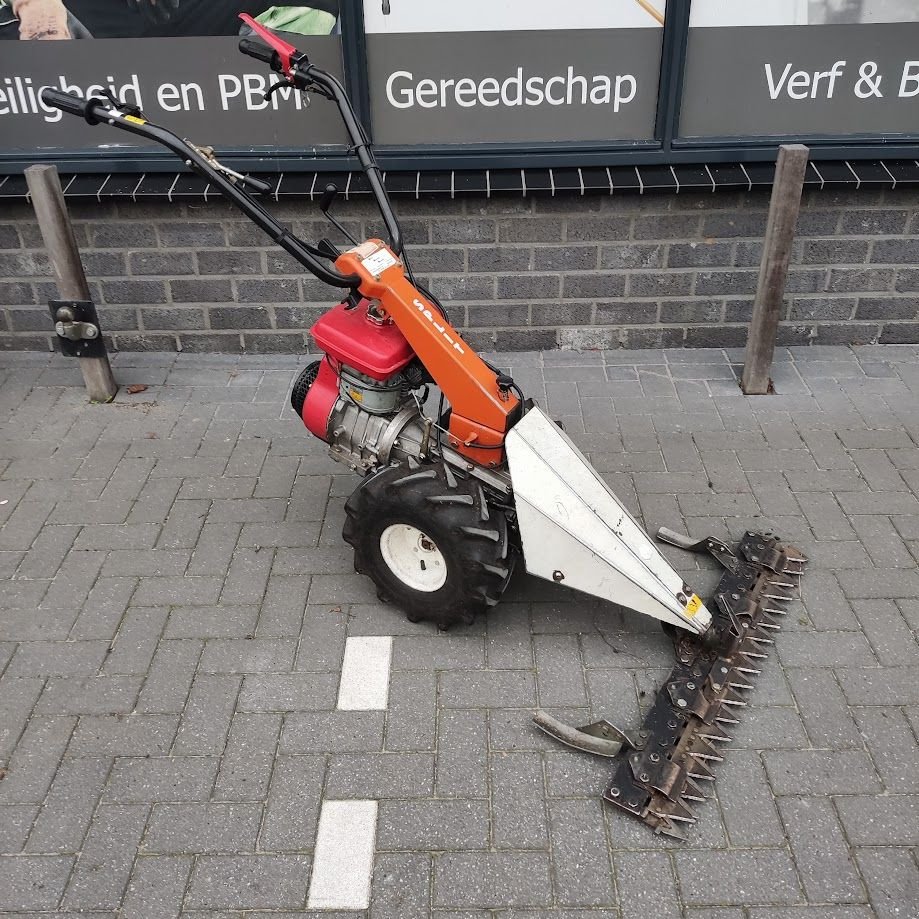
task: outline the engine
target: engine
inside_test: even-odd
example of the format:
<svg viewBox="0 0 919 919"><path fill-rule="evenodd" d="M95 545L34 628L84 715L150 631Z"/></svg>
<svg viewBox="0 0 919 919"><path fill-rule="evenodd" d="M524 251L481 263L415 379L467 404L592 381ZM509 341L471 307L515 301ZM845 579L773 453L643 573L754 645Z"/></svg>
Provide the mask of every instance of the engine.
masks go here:
<svg viewBox="0 0 919 919"><path fill-rule="evenodd" d="M320 318L311 330L312 337L325 353L324 357L305 368L295 383L291 397L292 406L313 434L329 444L331 456L362 475L381 465L409 456L420 457L430 434L430 425L421 418L415 393L431 381L405 338L392 322L379 314L374 303L363 299L355 309L342 302Z"/></svg>

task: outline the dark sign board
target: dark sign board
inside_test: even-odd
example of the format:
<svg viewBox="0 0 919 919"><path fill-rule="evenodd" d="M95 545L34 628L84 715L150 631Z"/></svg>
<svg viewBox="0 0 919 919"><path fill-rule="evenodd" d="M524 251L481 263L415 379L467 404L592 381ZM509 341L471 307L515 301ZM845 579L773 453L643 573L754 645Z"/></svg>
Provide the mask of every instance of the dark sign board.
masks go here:
<svg viewBox="0 0 919 919"><path fill-rule="evenodd" d="M771 0L755 4L723 3L718 0L695 0L692 10L679 133L682 137L857 135L919 135L919 2L898 0L808 0Z"/></svg>
<svg viewBox="0 0 919 919"><path fill-rule="evenodd" d="M664 0L584 0L568 6L555 0L497 3L492 0L468 0L461 4L434 4L426 0L394 0L385 12L379 0L364 0L371 107L377 142L390 145L650 140L654 137L665 8Z"/></svg>
<svg viewBox="0 0 919 919"><path fill-rule="evenodd" d="M38 93L43 85L90 95L107 89L142 107L150 119L224 153L278 155L284 169L310 168L347 153L337 111L323 99L308 100L288 89L264 101L263 92L277 79L264 65L238 53L240 5L308 54L319 66L344 75L384 159L393 170L436 168L478 166L572 165L694 161L710 155L717 159L773 157L775 138L801 138L814 145L876 158L899 144L897 155L909 155L909 141L919 136L919 0L575 0L440 0L311 0L281 7L268 0L66 0L0 0L0 172L20 169L23 162L49 160L87 168L170 169L160 148L141 149L133 136L102 127L92 128L41 104Z"/></svg>
<svg viewBox="0 0 919 919"><path fill-rule="evenodd" d="M11 17L15 6L0 0L0 153L98 150L108 157L136 149L136 137L103 127L92 127L43 104L38 93L44 85L86 96L109 90L133 104L139 104L148 117L199 143L239 149L288 148L309 152L318 147L346 142L337 112L322 99L311 106L299 93L286 89L264 101L263 94L277 79L264 64L242 55L238 49L238 21L225 0L208 0L204 10L201 0L159 3L164 10L198 10L199 16L159 22L135 11L148 0L83 0L67 3L68 9L79 9L81 18L63 16L60 20L63 41L23 40L29 21L23 12L21 20ZM322 68L342 74L340 35L328 33L337 26L334 14L302 7L315 18L303 17L301 24L326 34L288 34ZM44 0L40 6L53 8L60 0ZM228 34L208 35L219 28Z"/></svg>

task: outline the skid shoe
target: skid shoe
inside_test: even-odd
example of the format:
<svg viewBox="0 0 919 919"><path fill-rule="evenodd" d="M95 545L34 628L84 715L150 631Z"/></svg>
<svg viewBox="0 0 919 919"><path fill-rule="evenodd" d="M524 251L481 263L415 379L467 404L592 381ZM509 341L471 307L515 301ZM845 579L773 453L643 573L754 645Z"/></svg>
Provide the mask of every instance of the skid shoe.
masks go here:
<svg viewBox="0 0 919 919"><path fill-rule="evenodd" d="M739 722L739 713L747 704L746 697L780 626L778 617L785 615L784 605L799 597L798 586L807 560L800 551L772 535L747 532L734 550L717 538L693 540L662 528L657 538L687 550L712 554L726 569L707 607L713 614L713 626L704 637L681 632L675 637L676 665L659 691L639 730L625 731L605 720L574 729L539 711L534 719L538 727L561 742L580 750L615 759L614 771L602 798L651 826L657 832L684 840L683 828L697 820L692 806L705 800L704 784L714 780L713 766L723 760L724 744L731 740L728 729Z"/></svg>

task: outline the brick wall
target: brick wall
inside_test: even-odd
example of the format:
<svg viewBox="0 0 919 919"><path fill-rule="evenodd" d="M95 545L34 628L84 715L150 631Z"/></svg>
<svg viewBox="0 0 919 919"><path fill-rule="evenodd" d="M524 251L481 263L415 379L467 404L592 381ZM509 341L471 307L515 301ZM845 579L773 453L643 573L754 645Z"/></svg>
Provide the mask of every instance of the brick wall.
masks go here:
<svg viewBox="0 0 919 919"><path fill-rule="evenodd" d="M455 324L479 347L501 350L576 348L742 346L757 278L768 200L766 193L697 195L397 201L415 270L445 303ZM307 327L335 297L335 292L316 281L225 203L125 203L71 205L84 261L105 330L116 349L288 353L308 349ZM782 344L919 342L919 192L895 191L808 192L799 225L780 338ZM46 301L54 295L49 265L28 206L0 204L0 348L47 349L52 336ZM308 240L331 234L308 201L283 203L273 208ZM343 202L337 212L351 231L362 238L376 232L370 202Z"/></svg>

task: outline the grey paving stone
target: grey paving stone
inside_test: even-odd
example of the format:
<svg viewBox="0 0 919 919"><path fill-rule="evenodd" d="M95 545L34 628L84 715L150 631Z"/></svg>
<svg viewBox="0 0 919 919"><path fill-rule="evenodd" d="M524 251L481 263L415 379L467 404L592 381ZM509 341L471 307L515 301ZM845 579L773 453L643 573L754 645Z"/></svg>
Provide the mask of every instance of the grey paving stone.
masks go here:
<svg viewBox="0 0 919 919"><path fill-rule="evenodd" d="M204 673L228 673L239 674L265 672L288 671L292 669L296 652L296 643L294 639L266 638L244 639L215 639L207 641L199 666L200 671Z"/></svg>
<svg viewBox="0 0 919 919"><path fill-rule="evenodd" d="M384 713L379 711L333 711L324 712L294 713L285 718L280 743L280 750L287 753L325 753L330 751L358 753L383 749Z"/></svg>
<svg viewBox="0 0 919 919"><path fill-rule="evenodd" d="M238 711L261 712L330 711L335 708L338 686L334 674L314 673L271 673L248 675L244 677L242 690L237 705Z"/></svg>
<svg viewBox="0 0 919 919"><path fill-rule="evenodd" d="M53 678L48 681L36 708L38 713L71 715L94 714L127 714L133 711L143 677L132 675L97 675L85 677L65 677Z"/></svg>
<svg viewBox="0 0 919 919"><path fill-rule="evenodd" d="M146 806L102 805L95 814L74 872L69 881L63 903L66 909L117 909L121 903L132 868L135 852L143 831L147 816Z"/></svg>
<svg viewBox="0 0 919 919"><path fill-rule="evenodd" d="M802 579L801 590L802 599L809 618L816 628L823 631L852 630L860 629L860 624L840 586L835 572L820 570L809 570L806 577Z"/></svg>
<svg viewBox="0 0 919 919"><path fill-rule="evenodd" d="M615 904L610 858L601 808L605 805L600 801L571 801L557 800L549 803L550 834L555 894L559 903L568 906L598 906Z"/></svg>
<svg viewBox="0 0 919 919"><path fill-rule="evenodd" d="M444 704L455 708L485 708L493 706L500 701L500 707L534 707L536 703L533 673L524 671L445 671L440 676L440 693Z"/></svg>
<svg viewBox="0 0 919 919"><path fill-rule="evenodd" d="M487 800L415 800L407 801L385 800L380 803L377 826L377 847L379 851L396 850L461 850L487 849L489 842L489 809Z"/></svg>
<svg viewBox="0 0 919 919"><path fill-rule="evenodd" d="M205 804L186 803L182 804L156 804L151 813L144 838L144 848L151 853L182 854L240 853L254 850L262 815L262 806L254 803L213 803Z"/></svg>
<svg viewBox="0 0 919 919"><path fill-rule="evenodd" d="M855 611L880 663L886 666L915 665L919 664L919 648L916 637L902 616L897 605L889 600L862 601L854 603Z"/></svg>
<svg viewBox="0 0 919 919"><path fill-rule="evenodd" d="M204 606L176 607L171 610L163 634L167 639L196 638L244 638L255 633L258 616L258 609L250 605L240 606L219 604L215 606Z"/></svg>
<svg viewBox="0 0 919 919"><path fill-rule="evenodd" d="M393 644L393 653L392 666L394 670L466 670L485 667L485 644L481 637L464 635L459 633L444 633L435 635L414 635L410 637L397 637Z"/></svg>
<svg viewBox="0 0 919 919"><path fill-rule="evenodd" d="M111 768L111 761L106 758L86 758L82 759L65 759L58 770L48 795L36 819L29 837L27 850L38 853L74 853L79 852Z"/></svg>
<svg viewBox="0 0 919 919"><path fill-rule="evenodd" d="M548 829L542 759L537 752L506 753L492 752L489 758L489 785L491 793L492 841L496 849L546 849L548 845Z"/></svg>
<svg viewBox="0 0 919 919"><path fill-rule="evenodd" d="M98 549L103 550L152 550L160 532L160 525L153 523L147 524L99 524L82 527L74 544L74 548L86 550Z"/></svg>
<svg viewBox="0 0 919 919"><path fill-rule="evenodd" d="M103 668L107 674L144 674L148 669L166 622L168 610L160 608L128 608L112 643Z"/></svg>
<svg viewBox="0 0 919 919"><path fill-rule="evenodd" d="M0 804L11 804L42 803L53 780L61 758L70 741L76 721L74 717L56 716L33 716L20 737L15 749L7 761L6 774L0 786Z"/></svg>
<svg viewBox="0 0 919 919"><path fill-rule="evenodd" d="M565 750L544 754L547 794L551 797L592 797L602 792L609 780L609 764L598 757L575 754ZM555 744L553 752L559 748Z"/></svg>
<svg viewBox="0 0 919 919"><path fill-rule="evenodd" d="M794 692L800 714L810 739L816 747L838 750L861 747L862 742L845 698L831 669L813 668L790 668L785 672Z"/></svg>
<svg viewBox="0 0 919 919"><path fill-rule="evenodd" d="M886 788L892 792L919 792L919 779L913 766L919 746L906 718L899 708L871 708L854 710L862 738L866 741L878 771Z"/></svg>
<svg viewBox="0 0 919 919"><path fill-rule="evenodd" d="M214 799L221 801L261 801L265 799L274 764L282 716L275 714L242 714L237 712L233 718L213 795Z"/></svg>
<svg viewBox="0 0 919 919"><path fill-rule="evenodd" d="M222 604L259 604L263 598L273 560L273 551L269 549L260 550L240 548L234 554L220 595Z"/></svg>
<svg viewBox="0 0 919 919"><path fill-rule="evenodd" d="M192 859L188 857L160 856L143 856L138 858L133 869L120 914L126 919L176 919L180 916L185 888L192 868Z"/></svg>
<svg viewBox="0 0 919 919"><path fill-rule="evenodd" d="M347 626L347 617L338 606L307 606L304 613L303 625L297 650L295 669L300 671L339 672L343 657Z"/></svg>
<svg viewBox="0 0 919 919"><path fill-rule="evenodd" d="M308 856L288 855L202 856L196 860L185 902L187 907L211 910L229 909L256 910L300 909L304 904L311 861Z"/></svg>
<svg viewBox="0 0 919 919"><path fill-rule="evenodd" d="M76 526L49 526L44 527L22 559L17 571L17 576L21 578L49 578L55 575L73 545L80 528Z"/></svg>
<svg viewBox="0 0 919 919"><path fill-rule="evenodd" d="M823 798L788 797L780 800L778 804L794 857L808 900L821 903L865 902L865 892L844 835L831 802Z"/></svg>
<svg viewBox="0 0 919 919"><path fill-rule="evenodd" d="M857 853L857 860L868 889L871 903L874 908L877 919L897 919L914 914L919 910L919 869L907 851L891 849L874 850L862 850Z"/></svg>
<svg viewBox="0 0 919 919"><path fill-rule="evenodd" d="M314 847L321 801L321 792L325 776L326 756L279 756L276 760L269 790L259 842L260 850L270 852L301 851Z"/></svg>
<svg viewBox="0 0 919 919"><path fill-rule="evenodd" d="M483 710L461 711L442 709L438 714L437 737L437 752L438 756L435 787L439 797L460 797L485 796L487 792L487 731L486 714Z"/></svg>
<svg viewBox="0 0 919 919"><path fill-rule="evenodd" d="M55 908L64 890L74 861L73 857L53 856L21 856L0 858L0 909L6 911L51 910Z"/></svg>
<svg viewBox="0 0 919 919"><path fill-rule="evenodd" d="M808 666L819 660L820 666L869 666L875 659L872 649L863 635L857 632L809 632L797 631L792 635L784 636L785 640L778 640L776 646L780 659L785 666L792 667Z"/></svg>
<svg viewBox="0 0 919 919"><path fill-rule="evenodd" d="M763 756L770 782L777 795L858 794L880 789L880 783L872 763L865 753L855 750L831 752L802 750L798 751L767 751Z"/></svg>
<svg viewBox="0 0 919 919"><path fill-rule="evenodd" d="M539 635L534 638L537 690L540 707L580 706L587 704L587 695L578 640L575 636Z"/></svg>
<svg viewBox="0 0 919 919"><path fill-rule="evenodd" d="M201 576L226 575L242 528L242 524L212 523L208 522L204 524L193 550L187 569L187 575L197 577Z"/></svg>
<svg viewBox="0 0 919 919"><path fill-rule="evenodd" d="M330 758L326 780L325 797L332 799L338 798L377 799L391 798L404 799L432 797L434 789L434 757L429 754L382 753L378 754L335 754Z"/></svg>
<svg viewBox="0 0 919 919"><path fill-rule="evenodd" d="M34 820L38 812L38 805L5 805L0 807L0 854L7 855L19 854L24 848Z"/></svg>
<svg viewBox="0 0 919 919"><path fill-rule="evenodd" d="M99 755L122 756L162 755L167 752L172 744L178 724L177 715L132 714L126 716L114 715L84 716L79 721L68 750L71 755Z"/></svg>
<svg viewBox="0 0 919 919"><path fill-rule="evenodd" d="M309 576L291 576L279 577L273 574L269 577L259 616L256 632L257 637L286 637L299 635L302 627L306 600L309 592L310 580Z"/></svg>
<svg viewBox="0 0 919 919"><path fill-rule="evenodd" d="M434 907L484 907L493 909L507 907L548 907L552 897L548 856L540 853L446 853L436 856L434 870Z"/></svg>
<svg viewBox="0 0 919 919"><path fill-rule="evenodd" d="M94 584L72 629L69 637L76 640L103 639L108 642L113 639L137 585L137 578L100 578Z"/></svg>
<svg viewBox="0 0 919 919"><path fill-rule="evenodd" d="M786 836L779 820L772 794L759 756L749 751L732 750L725 754L725 762L718 767L717 792L723 819L732 845L736 847L783 846ZM707 815L703 814L700 819L705 819Z"/></svg>
<svg viewBox="0 0 919 919"><path fill-rule="evenodd" d="M218 758L201 756L187 757L157 756L128 757L118 757L114 763L105 792L105 800L110 803L129 804L164 802L204 802L210 797L219 763Z"/></svg>
<svg viewBox="0 0 919 919"><path fill-rule="evenodd" d="M219 754L223 752L241 683L241 676L205 674L196 676L179 725L172 752L179 755L200 755Z"/></svg>
<svg viewBox="0 0 919 919"><path fill-rule="evenodd" d="M437 678L435 673L421 671L396 671L390 675L389 698L385 732L385 748L389 751L412 751L433 750L435 745L436 725Z"/></svg>
<svg viewBox="0 0 919 919"><path fill-rule="evenodd" d="M847 837L853 846L916 846L919 835L919 796L911 795L871 796L863 792L837 798L835 802Z"/></svg>
<svg viewBox="0 0 919 919"><path fill-rule="evenodd" d="M376 858L371 888L371 903L370 916L375 919L422 919L430 915L431 858L425 853L407 854L381 854Z"/></svg>
<svg viewBox="0 0 919 919"><path fill-rule="evenodd" d="M42 641L21 642L6 671L6 675L37 677L49 677L96 674L108 653L108 642L100 641L58 642Z"/></svg>
<svg viewBox="0 0 919 919"><path fill-rule="evenodd" d="M686 850L675 852L677 875L684 902L687 906L778 905L801 902L802 896L792 859L783 850L752 849L719 852Z"/></svg>
<svg viewBox="0 0 919 919"><path fill-rule="evenodd" d="M22 732L25 728L45 685L44 681L37 678L7 676L0 679L0 744L0 759L7 760L15 748Z"/></svg>
<svg viewBox="0 0 919 919"><path fill-rule="evenodd" d="M135 708L141 712L178 713L183 710L190 691L195 672L203 647L203 642L198 640L161 640L157 646Z"/></svg>
<svg viewBox="0 0 919 919"><path fill-rule="evenodd" d="M222 580L215 577L151 577L142 579L133 598L134 604L138 606L179 606L195 604L202 605L211 605L216 603L222 586Z"/></svg>
<svg viewBox="0 0 919 919"><path fill-rule="evenodd" d="M650 852L638 853L615 852L614 859L618 897L621 906L623 919L679 919L682 914L677 886L674 877L670 858L667 854Z"/></svg>

